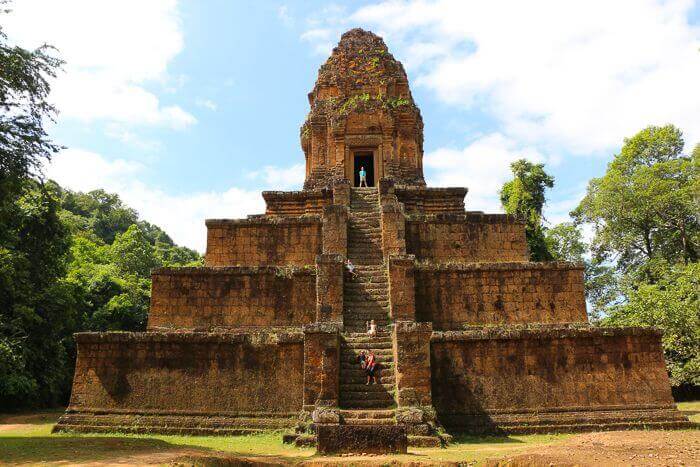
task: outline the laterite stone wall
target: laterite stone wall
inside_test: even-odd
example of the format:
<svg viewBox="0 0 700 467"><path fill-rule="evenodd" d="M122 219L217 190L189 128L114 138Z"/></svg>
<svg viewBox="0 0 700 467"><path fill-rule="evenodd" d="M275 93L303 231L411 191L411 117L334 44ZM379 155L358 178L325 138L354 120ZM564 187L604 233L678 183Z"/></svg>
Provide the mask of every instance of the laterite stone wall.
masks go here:
<svg viewBox="0 0 700 467"><path fill-rule="evenodd" d="M300 326L315 321L316 305L316 276L315 267L303 268L281 268L273 267L251 268L240 267L230 268L204 268L162 268L154 270L152 277L152 293L148 329L174 328L179 329L196 329L229 328L253 326Z"/></svg>
<svg viewBox="0 0 700 467"><path fill-rule="evenodd" d="M317 190L291 191L284 192L282 191L264 191L262 195L266 203L266 214L276 216L299 216L311 214L321 215L324 207L332 204L333 198L333 194L331 190L325 189Z"/></svg>
<svg viewBox="0 0 700 467"><path fill-rule="evenodd" d="M407 214L464 214L465 207L464 202L464 198L467 192L466 188L457 187L451 188L441 188L414 186L401 186L395 188L394 193L396 194L398 201L402 203Z"/></svg>
<svg viewBox="0 0 700 467"><path fill-rule="evenodd" d="M435 330L461 329L466 325L514 324L525 323L558 323L587 322L582 266L570 263L549 262L545 263L483 263L440 265L418 265L415 270L416 314L417 321L432 321Z"/></svg>
<svg viewBox="0 0 700 467"><path fill-rule="evenodd" d="M301 410L303 386L303 339L301 334L216 334L194 333L82 333L76 334L78 353L70 405L73 410L99 409L118 412L124 410L135 412L165 414L198 414L227 415L254 413L292 413Z"/></svg>
<svg viewBox="0 0 700 467"><path fill-rule="evenodd" d="M528 261L529 257L525 235L524 225L511 216L498 214L467 213L467 214L430 215L426 216L412 215L406 219L406 250L408 254L414 254L418 260L426 260L438 262L471 262L494 261L510 262L517 261Z"/></svg>
<svg viewBox="0 0 700 467"><path fill-rule="evenodd" d="M208 266L284 266L288 265L295 266L313 265L316 255L322 252L322 222L318 214L293 218L263 217L248 219L211 219L206 221L207 231L207 248L204 263Z"/></svg>
<svg viewBox="0 0 700 467"><path fill-rule="evenodd" d="M437 333L433 335L431 348L432 398L438 414L447 420L468 420L479 415L515 412L538 412L595 410L605 408L620 410L648 406L667 406L673 403L661 347L660 332L646 328L628 328L620 329L587 327L580 329L547 329L533 330L494 328L475 331Z"/></svg>

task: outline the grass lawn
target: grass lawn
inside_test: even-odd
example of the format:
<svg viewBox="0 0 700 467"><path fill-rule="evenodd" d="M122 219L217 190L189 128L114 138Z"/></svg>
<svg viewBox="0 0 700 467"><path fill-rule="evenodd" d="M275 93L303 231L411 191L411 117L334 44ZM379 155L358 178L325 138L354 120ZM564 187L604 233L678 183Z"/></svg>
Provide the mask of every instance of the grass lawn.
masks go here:
<svg viewBox="0 0 700 467"><path fill-rule="evenodd" d="M680 410L686 414L690 421L700 425L700 401L693 401L691 402L683 402L677 404L679 410Z"/></svg>
<svg viewBox="0 0 700 467"><path fill-rule="evenodd" d="M231 437L100 434L51 434L51 429L61 411L49 411L30 414L0 416L0 463L79 462L108 462L127 457L139 456L134 463L168 463L173 457L199 453L210 453L214 455L221 452L243 456L265 457L274 461L300 461L316 459L315 450L298 448L281 443L281 433L269 433L260 435ZM458 437L448 448L411 448L408 455L373 458L377 460L444 461L478 462L489 458L496 458L513 455L525 449L563 442L573 435L530 435L499 437ZM677 404L680 410L684 411L695 423L700 423L700 401ZM352 459L340 458L345 462Z"/></svg>

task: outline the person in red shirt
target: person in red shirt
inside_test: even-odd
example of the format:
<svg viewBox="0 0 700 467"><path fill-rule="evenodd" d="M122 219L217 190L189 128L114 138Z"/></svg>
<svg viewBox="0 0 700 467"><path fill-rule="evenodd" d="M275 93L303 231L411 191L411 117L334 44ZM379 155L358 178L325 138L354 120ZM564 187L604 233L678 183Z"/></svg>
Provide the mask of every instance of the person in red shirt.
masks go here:
<svg viewBox="0 0 700 467"><path fill-rule="evenodd" d="M366 368L365 368L367 376L367 381L366 385L370 385L372 380L373 380L375 384L378 384L377 379L377 364L376 357L372 350L367 357L366 362Z"/></svg>

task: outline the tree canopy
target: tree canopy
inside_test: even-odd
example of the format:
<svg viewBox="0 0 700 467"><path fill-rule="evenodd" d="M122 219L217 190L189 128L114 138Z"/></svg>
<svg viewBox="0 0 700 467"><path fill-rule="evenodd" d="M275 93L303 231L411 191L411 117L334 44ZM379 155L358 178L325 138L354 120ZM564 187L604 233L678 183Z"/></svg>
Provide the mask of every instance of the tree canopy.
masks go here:
<svg viewBox="0 0 700 467"><path fill-rule="evenodd" d="M532 262L552 260L552 256L546 245L544 232L542 224L543 218L542 213L546 200L545 189L554 187L554 178L545 172L543 164L534 164L524 159L520 159L511 164L511 168L514 178L510 181L504 184L500 192L500 199L506 213L515 215L526 222L526 236Z"/></svg>
<svg viewBox="0 0 700 467"><path fill-rule="evenodd" d="M573 214L578 222L586 222L594 225L595 233L592 249L598 257L615 260L621 270L627 272L638 271L647 275L647 279L653 280L653 265L657 260L673 263L679 260L686 263L698 261L698 248L700 244L700 229L697 216L698 210L694 198L697 182L694 178L691 158L682 154L684 144L681 131L671 125L661 127L647 127L632 138L626 139L621 151L608 166L605 176L590 180L586 195Z"/></svg>

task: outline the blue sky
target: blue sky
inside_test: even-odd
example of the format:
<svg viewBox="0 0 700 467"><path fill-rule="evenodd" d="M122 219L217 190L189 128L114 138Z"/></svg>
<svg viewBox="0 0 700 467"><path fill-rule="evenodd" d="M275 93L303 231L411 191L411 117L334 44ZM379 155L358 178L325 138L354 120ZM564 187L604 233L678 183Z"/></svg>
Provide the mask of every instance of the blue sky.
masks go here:
<svg viewBox="0 0 700 467"><path fill-rule="evenodd" d="M582 197L588 179L599 176L624 139L649 124L675 123L685 132L688 149L700 140L700 6L694 1L589 1L497 2L493 1L281 2L204 0L92 1L21 0L2 22L12 41L31 48L45 41L57 46L67 65L55 83L52 98L62 112L50 132L66 148L46 169L46 174L72 189L87 190L100 187L117 192L146 219L165 228L177 242L204 251L205 217L240 217L263 210L261 189L299 189L303 180L303 156L299 144L299 128L308 111L307 93L312 89L318 68L344 31L354 26L369 29L383 36L394 56L404 63L425 123L425 167L429 185L468 186L467 205L470 210L498 211L497 189L509 176L508 164L521 156L544 163L557 180L546 213L551 222L561 222Z"/></svg>

